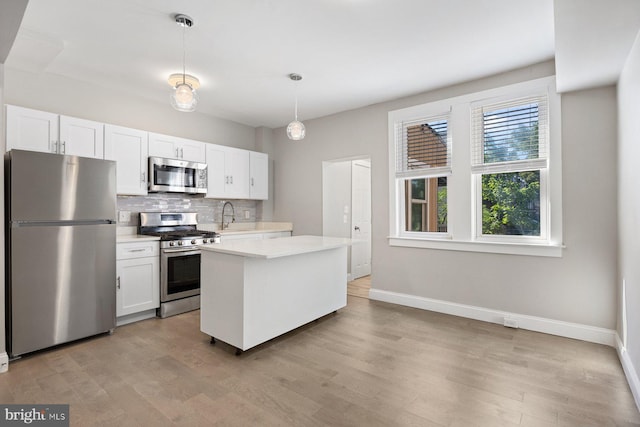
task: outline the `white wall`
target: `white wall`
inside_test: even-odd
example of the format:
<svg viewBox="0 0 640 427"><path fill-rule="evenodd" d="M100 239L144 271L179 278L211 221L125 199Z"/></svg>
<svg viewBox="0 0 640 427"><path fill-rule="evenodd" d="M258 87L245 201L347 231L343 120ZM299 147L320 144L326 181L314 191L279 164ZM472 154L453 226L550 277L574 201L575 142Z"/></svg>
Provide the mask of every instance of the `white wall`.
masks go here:
<svg viewBox="0 0 640 427"><path fill-rule="evenodd" d="M323 180L322 184L323 200L322 206L323 216L322 234L326 236L351 238L352 180L352 161L339 161L337 162L325 162L323 166Z"/></svg>
<svg viewBox="0 0 640 427"><path fill-rule="evenodd" d="M190 113L179 112L171 107L169 101L169 89L167 89L167 103L163 104L137 97L131 97L124 93L55 75L44 73L37 74L6 67L5 72L5 103L92 120L212 143L247 149L255 150L255 128L227 120L216 118L196 112Z"/></svg>
<svg viewBox="0 0 640 427"><path fill-rule="evenodd" d="M640 95L640 39L637 38L619 80L618 91L619 124L618 169L618 199L619 247L618 302L619 306L618 335L624 340L623 312L626 311L627 341L626 346L627 355L633 371L640 369L640 167ZM632 388L635 392L636 402L640 400L638 393L638 377L627 372ZM626 280L626 310L622 306L622 280Z"/></svg>
<svg viewBox="0 0 640 427"><path fill-rule="evenodd" d="M353 156L369 156L372 164L372 287L376 289L593 326L613 330L616 322L615 284L616 280L616 182L614 172L616 165L616 93L613 87L565 94L562 99L563 145L564 253L562 258L548 258L391 247L386 243L389 232L387 113L392 110L554 74L553 61L472 82L306 122L307 136L301 143L287 140L283 128L275 131L275 159L279 165L274 181L280 195L275 205L275 218L294 222L298 234L320 234L322 230L322 161Z"/></svg>

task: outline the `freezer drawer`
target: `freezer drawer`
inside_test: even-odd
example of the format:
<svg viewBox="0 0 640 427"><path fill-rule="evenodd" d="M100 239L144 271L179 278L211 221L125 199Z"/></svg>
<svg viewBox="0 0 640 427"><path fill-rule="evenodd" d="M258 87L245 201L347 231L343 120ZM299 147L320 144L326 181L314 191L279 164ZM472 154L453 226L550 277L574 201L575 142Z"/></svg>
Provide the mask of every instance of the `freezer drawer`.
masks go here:
<svg viewBox="0 0 640 427"><path fill-rule="evenodd" d="M8 349L11 357L74 340L105 332L115 327L115 255L115 224L98 225L38 226L10 228L10 251L8 295L10 303Z"/></svg>

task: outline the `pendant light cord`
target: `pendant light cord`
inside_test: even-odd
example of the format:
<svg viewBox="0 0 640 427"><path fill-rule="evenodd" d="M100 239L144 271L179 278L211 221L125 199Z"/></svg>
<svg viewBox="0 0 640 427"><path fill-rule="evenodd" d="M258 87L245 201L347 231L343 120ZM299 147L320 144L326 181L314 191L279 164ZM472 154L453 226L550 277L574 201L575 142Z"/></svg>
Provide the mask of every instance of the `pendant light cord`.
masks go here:
<svg viewBox="0 0 640 427"><path fill-rule="evenodd" d="M186 34L186 22L182 22L183 32L182 38L183 46L183 84L186 84L186 55L186 44L185 40Z"/></svg>
<svg viewBox="0 0 640 427"><path fill-rule="evenodd" d="M295 120L298 121L298 81L296 81L295 84L295 88L294 92L295 96L295 109L294 113L295 117Z"/></svg>

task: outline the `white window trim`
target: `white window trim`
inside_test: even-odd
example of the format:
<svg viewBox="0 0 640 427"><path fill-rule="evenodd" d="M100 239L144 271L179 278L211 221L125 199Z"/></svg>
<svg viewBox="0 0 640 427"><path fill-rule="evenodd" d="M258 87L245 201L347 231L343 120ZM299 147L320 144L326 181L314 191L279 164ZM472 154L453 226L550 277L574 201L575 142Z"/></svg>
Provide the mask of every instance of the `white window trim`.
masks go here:
<svg viewBox="0 0 640 427"><path fill-rule="evenodd" d="M562 189L561 112L561 102L555 88L555 76L533 80L388 112L389 169L389 245L394 246L446 250L537 256L561 257L563 247L562 213ZM549 122L549 162L545 174L548 202L541 210L541 214L548 223L548 236L528 238L530 236L502 237L477 236L477 200L474 187L477 183L471 171L471 107L478 102L487 103L533 95L545 91L548 96ZM452 174L448 178L448 221L446 233L421 233L404 231L403 189L396 175L395 151L396 123L404 121L441 115L445 111L450 111L449 132L452 138Z"/></svg>

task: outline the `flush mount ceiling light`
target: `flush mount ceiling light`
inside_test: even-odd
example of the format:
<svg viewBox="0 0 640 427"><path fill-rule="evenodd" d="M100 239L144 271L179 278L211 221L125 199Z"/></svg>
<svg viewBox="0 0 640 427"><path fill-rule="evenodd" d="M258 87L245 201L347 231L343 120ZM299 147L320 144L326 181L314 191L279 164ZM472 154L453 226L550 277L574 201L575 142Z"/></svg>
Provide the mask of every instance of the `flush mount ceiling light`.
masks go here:
<svg viewBox="0 0 640 427"><path fill-rule="evenodd" d="M296 86L295 105L295 119L288 125L286 130L288 138L295 141L304 139L306 131L304 124L298 120L298 109L297 88ZM295 82L301 81L302 77L301 75L294 73L289 74L289 78Z"/></svg>
<svg viewBox="0 0 640 427"><path fill-rule="evenodd" d="M183 28L183 68L182 73L171 74L168 79L168 83L172 86L173 89L170 95L171 104L177 111L190 112L195 111L199 98L196 90L200 85L199 80L194 76L186 74L186 56L185 39L186 27L191 28L194 24L193 19L186 15L182 14L178 14L174 17L176 23Z"/></svg>

